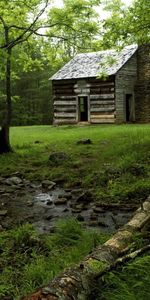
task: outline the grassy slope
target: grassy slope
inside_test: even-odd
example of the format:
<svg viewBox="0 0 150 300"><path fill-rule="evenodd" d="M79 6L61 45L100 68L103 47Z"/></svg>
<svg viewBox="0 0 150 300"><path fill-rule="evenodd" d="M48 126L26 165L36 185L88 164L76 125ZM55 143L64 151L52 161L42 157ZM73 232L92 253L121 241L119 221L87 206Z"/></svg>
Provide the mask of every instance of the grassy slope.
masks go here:
<svg viewBox="0 0 150 300"><path fill-rule="evenodd" d="M100 126L64 126L60 127L46 126L38 126L11 128L11 140L15 153L4 156L0 158L0 169L2 174L9 174L15 171L19 171L27 178L34 180L41 180L46 178L53 180L58 179L64 181L65 187L82 186L80 187L91 189L94 196L98 201L125 201L136 200L140 198L144 199L150 193L150 168L149 164L150 160L150 125L124 125L118 126L102 125ZM63 151L69 155L69 160L62 163L61 166L52 166L49 162L49 155L56 151ZM83 138L91 138L93 145L76 145L76 141ZM41 143L34 143L38 141Z"/></svg>
<svg viewBox="0 0 150 300"><path fill-rule="evenodd" d="M79 185L84 188L91 188L97 200L120 201L138 200L146 197L150 191L150 169L149 165L150 159L150 125L137 125L109 126L105 126L95 126L79 127L73 126L58 127L46 126L20 127L11 129L11 142L15 151L14 153L6 155L0 156L0 169L1 175L6 175L18 171L31 180L41 180L46 178L53 179L60 178L64 180L64 185L69 187ZM44 284L59 272L63 268L81 259L85 255L98 243L104 241L103 237L93 233L86 233L82 231L79 225L74 223L60 225L57 231L54 235L47 237L39 238L28 225L23 225L23 227L9 232L2 232L0 238L1 270L1 275L0 296L4 300L6 295L11 296L10 299L19 299L20 295L25 294ZM97 299L113 299L111 300L123 299L127 300L140 299L146 300L149 293L149 256L139 259L125 269L125 273L121 273L121 277L116 273L115 275L111 274L105 280L105 293L101 294ZM52 151L63 151L69 154L70 159L59 166L55 167L50 165L48 159ZM76 145L76 141L81 138L91 138L93 145ZM139 278L146 275L145 281ZM133 287L132 291L130 288L131 284ZM34 141L41 141L38 144ZM135 272L135 279L132 277Z"/></svg>

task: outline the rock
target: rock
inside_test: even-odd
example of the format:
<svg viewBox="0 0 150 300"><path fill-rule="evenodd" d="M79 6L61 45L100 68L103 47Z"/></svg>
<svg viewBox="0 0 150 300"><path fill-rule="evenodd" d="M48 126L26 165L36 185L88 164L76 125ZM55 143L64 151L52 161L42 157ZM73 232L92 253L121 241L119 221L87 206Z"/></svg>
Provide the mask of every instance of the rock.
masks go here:
<svg viewBox="0 0 150 300"><path fill-rule="evenodd" d="M92 144L92 141L89 139L82 139L76 142L77 145L81 144L85 145L90 144Z"/></svg>
<svg viewBox="0 0 150 300"><path fill-rule="evenodd" d="M81 204L76 204L75 207L77 209L83 210L85 208L84 203L79 203Z"/></svg>
<svg viewBox="0 0 150 300"><path fill-rule="evenodd" d="M70 193L71 193L72 190L70 188L66 188L65 191L65 192Z"/></svg>
<svg viewBox="0 0 150 300"><path fill-rule="evenodd" d="M98 221L94 220L92 220L88 222L88 226L98 226Z"/></svg>
<svg viewBox="0 0 150 300"><path fill-rule="evenodd" d="M88 190L87 192L83 192L76 200L76 202L81 203L90 203L92 200L92 195Z"/></svg>
<svg viewBox="0 0 150 300"><path fill-rule="evenodd" d="M72 195L73 194L69 193L64 195L59 195L58 198L64 198L64 197L68 200L72 199Z"/></svg>
<svg viewBox="0 0 150 300"><path fill-rule="evenodd" d="M27 194L26 190L22 190L18 191L17 195L18 193L18 196L22 197L26 195Z"/></svg>
<svg viewBox="0 0 150 300"><path fill-rule="evenodd" d="M50 220L54 217L52 215L48 215L46 216L45 217L46 220Z"/></svg>
<svg viewBox="0 0 150 300"><path fill-rule="evenodd" d="M38 144L42 142L38 140L37 140L33 143Z"/></svg>
<svg viewBox="0 0 150 300"><path fill-rule="evenodd" d="M98 218L97 214L91 214L90 219L96 221Z"/></svg>
<svg viewBox="0 0 150 300"><path fill-rule="evenodd" d="M4 196L2 197L8 197L9 195L9 193L6 193L6 189L2 189L4 188L0 189L0 195ZM6 196L6 195L7 195L8 196Z"/></svg>
<svg viewBox="0 0 150 300"><path fill-rule="evenodd" d="M49 160L51 165L54 166L58 166L60 165L65 161L69 160L69 157L66 153L62 152L55 152L51 154L50 153Z"/></svg>
<svg viewBox="0 0 150 300"><path fill-rule="evenodd" d="M83 191L82 189L73 189L72 191L71 189L71 194L74 195L78 195L84 192Z"/></svg>
<svg viewBox="0 0 150 300"><path fill-rule="evenodd" d="M4 178L0 176L0 183L4 183Z"/></svg>
<svg viewBox="0 0 150 300"><path fill-rule="evenodd" d="M42 188L44 188L50 190L56 185L56 183L52 181L48 180L44 180L43 182L42 180Z"/></svg>
<svg viewBox="0 0 150 300"><path fill-rule="evenodd" d="M28 202L27 200L27 206L30 207L31 207L35 204L33 202L29 200Z"/></svg>
<svg viewBox="0 0 150 300"><path fill-rule="evenodd" d="M59 198L53 203L56 205L62 205L67 203L67 199L65 198Z"/></svg>
<svg viewBox="0 0 150 300"><path fill-rule="evenodd" d="M69 193L65 195L65 198L69 200L73 198L72 197L71 193Z"/></svg>
<svg viewBox="0 0 150 300"><path fill-rule="evenodd" d="M80 213L77 217L77 219L78 221L83 222L84 220L84 218Z"/></svg>
<svg viewBox="0 0 150 300"><path fill-rule="evenodd" d="M27 186L30 186L31 184L29 180L23 179L23 183Z"/></svg>
<svg viewBox="0 0 150 300"><path fill-rule="evenodd" d="M6 190L8 192L6 193L11 193L13 196L15 194L17 187L17 185L9 185Z"/></svg>
<svg viewBox="0 0 150 300"><path fill-rule="evenodd" d="M68 208L64 208L63 212L68 212L70 210Z"/></svg>
<svg viewBox="0 0 150 300"><path fill-rule="evenodd" d="M50 200L48 200L46 204L49 206L53 204L54 203Z"/></svg>
<svg viewBox="0 0 150 300"><path fill-rule="evenodd" d="M0 223L0 231L1 233L4 229L2 225Z"/></svg>
<svg viewBox="0 0 150 300"><path fill-rule="evenodd" d="M59 194L58 197L59 199L64 198L64 195L63 194Z"/></svg>
<svg viewBox="0 0 150 300"><path fill-rule="evenodd" d="M6 210L0 210L0 216L5 217L7 215L8 211Z"/></svg>
<svg viewBox="0 0 150 300"><path fill-rule="evenodd" d="M14 177L7 178L5 181L6 184L11 185L17 185L22 183L22 179L16 176L12 176Z"/></svg>
<svg viewBox="0 0 150 300"><path fill-rule="evenodd" d="M98 221L98 226L107 227L109 226L103 221Z"/></svg>
<svg viewBox="0 0 150 300"><path fill-rule="evenodd" d="M81 213L82 211L82 209L76 208L72 208L72 213Z"/></svg>
<svg viewBox="0 0 150 300"><path fill-rule="evenodd" d="M30 182L30 186L32 189L36 189L40 187L35 184L31 183Z"/></svg>
<svg viewBox="0 0 150 300"><path fill-rule="evenodd" d="M100 213L104 212L104 209L100 207L94 207L93 210L95 213Z"/></svg>

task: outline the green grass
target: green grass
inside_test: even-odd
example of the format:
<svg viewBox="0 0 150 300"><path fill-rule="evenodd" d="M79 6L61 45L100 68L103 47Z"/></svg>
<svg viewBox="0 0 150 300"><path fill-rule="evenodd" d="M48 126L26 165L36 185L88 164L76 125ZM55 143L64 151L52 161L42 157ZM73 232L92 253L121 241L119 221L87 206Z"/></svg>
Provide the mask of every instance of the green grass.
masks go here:
<svg viewBox="0 0 150 300"><path fill-rule="evenodd" d="M24 177L33 181L40 181L44 179L57 180L61 180L64 186L73 188L77 186L91 191L93 196L93 200L104 202L138 202L145 199L150 193L150 125L124 125L116 126L102 125L100 126L64 126L60 127L48 126L16 127L11 128L11 143L15 153L12 153L0 156L0 176L9 175L17 171L21 173ZM54 235L40 237L35 233L30 225L24 225L20 228L0 233L0 246L1 262L0 269L1 273L0 298L11 295L15 300L39 287L49 281L64 268L80 260L87 254L99 243L104 242L105 237L93 232L85 232L76 221L72 221L68 220L69 224L62 221ZM128 269L124 269L123 277L118 277L118 274L111 274L112 278L105 278L106 293L98 299L122 300L126 299L131 300L140 299L147 300L140 295L136 297L126 284L125 282L128 276ZM135 276L135 283L131 281L136 288L136 284L146 290L143 297L147 297L147 281L142 285L140 278L144 274L149 274L147 268L149 261L148 256L135 261L141 265L141 271L140 275ZM56 166L50 164L49 159L50 153L61 151L67 153L69 159ZM84 138L89 138L93 141L91 145L77 145L76 142ZM127 290L126 296L121 297L125 292ZM113 285L110 284L113 277ZM117 283L122 281L121 286ZM133 265L134 270L138 270Z"/></svg>
<svg viewBox="0 0 150 300"><path fill-rule="evenodd" d="M73 219L65 220L67 221L62 220L58 222L56 230L54 234L43 236L39 236L33 229L31 225L27 224L21 226L21 227L0 233L0 299L2 300L10 296L15 300L20 299L21 295L26 295L37 288L46 284L63 269L74 264L83 259L96 245L101 244L106 241L108 235L104 235L92 230L93 231L85 231L77 221Z"/></svg>
<svg viewBox="0 0 150 300"><path fill-rule="evenodd" d="M150 125L98 125L94 126L43 126L15 127L11 128L11 143L15 152L0 157L0 167L1 173L6 175L17 171L21 172L23 176L33 181L47 179L54 180L59 180L63 182L65 187L72 187L79 186L83 188L91 189L94 197L98 201L124 202L144 200L150 192ZM63 151L69 156L69 159L58 166L51 165L49 161L49 155L54 152ZM77 145L76 142L84 138L89 138L93 141L91 145ZM39 141L39 143L34 142Z"/></svg>
<svg viewBox="0 0 150 300"><path fill-rule="evenodd" d="M95 300L147 300L149 299L150 291L150 254L145 255L145 256L137 258L125 266L121 269L121 268L116 271L112 272L108 274L103 277L103 283L100 283L99 288L99 292L97 298L95 295Z"/></svg>

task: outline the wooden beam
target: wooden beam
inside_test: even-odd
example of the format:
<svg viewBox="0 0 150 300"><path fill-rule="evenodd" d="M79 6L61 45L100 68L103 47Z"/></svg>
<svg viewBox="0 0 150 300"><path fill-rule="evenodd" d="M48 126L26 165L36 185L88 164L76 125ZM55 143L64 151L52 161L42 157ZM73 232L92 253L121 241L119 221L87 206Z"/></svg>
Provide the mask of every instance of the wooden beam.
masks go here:
<svg viewBox="0 0 150 300"><path fill-rule="evenodd" d="M54 108L54 112L71 112L76 113L76 106L69 106L71 107L64 106L66 107L55 106Z"/></svg>
<svg viewBox="0 0 150 300"><path fill-rule="evenodd" d="M106 81L106 82L98 80L97 81L93 81L89 82L91 85L92 86L93 86L97 87L95 86L100 87L104 87L108 86L109 87L110 86L111 87L115 85L115 83L113 82Z"/></svg>
<svg viewBox="0 0 150 300"><path fill-rule="evenodd" d="M113 93L104 93L106 94L102 94L90 95L90 99L114 99L115 98L115 94Z"/></svg>
<svg viewBox="0 0 150 300"><path fill-rule="evenodd" d="M58 119L54 119L53 124L76 124L76 122L77 124L76 119L72 118L58 118L60 119L56 118Z"/></svg>
<svg viewBox="0 0 150 300"><path fill-rule="evenodd" d="M91 113L98 112L113 112L114 110L114 106L109 106L105 107L99 107L97 108L93 107L90 109Z"/></svg>
<svg viewBox="0 0 150 300"><path fill-rule="evenodd" d="M98 105L98 107L101 105L114 105L115 107L115 101L113 100L91 100L90 102L91 108L92 106L95 107L93 106Z"/></svg>
<svg viewBox="0 0 150 300"><path fill-rule="evenodd" d="M67 100L72 99L76 99L76 96L71 95L73 96L70 95L70 96L65 95L67 96L54 96L53 98L57 100L58 99L69 99Z"/></svg>
<svg viewBox="0 0 150 300"><path fill-rule="evenodd" d="M63 112L65 113L61 112L59 113L54 113L54 117L57 118L76 118L76 114L74 113L67 113Z"/></svg>
<svg viewBox="0 0 150 300"><path fill-rule="evenodd" d="M58 105L62 106L66 106L65 105L69 106L72 105L76 105L76 101L71 100L73 101L69 100L66 101L64 100L60 101L54 101L54 106L60 106Z"/></svg>
<svg viewBox="0 0 150 300"><path fill-rule="evenodd" d="M105 118L101 119L103 118L96 118L98 119L94 118L95 119L91 118L90 122L94 124L105 124L109 123L110 124L115 123L115 119Z"/></svg>

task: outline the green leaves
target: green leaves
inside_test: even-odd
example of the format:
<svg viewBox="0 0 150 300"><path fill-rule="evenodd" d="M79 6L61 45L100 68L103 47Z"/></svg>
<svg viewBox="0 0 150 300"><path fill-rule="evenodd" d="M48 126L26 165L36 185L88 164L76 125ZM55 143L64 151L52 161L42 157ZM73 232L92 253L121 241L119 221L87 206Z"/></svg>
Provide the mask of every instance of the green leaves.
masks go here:
<svg viewBox="0 0 150 300"><path fill-rule="evenodd" d="M63 58L68 57L73 57L78 51L82 52L83 51L91 51L94 47L93 41L98 33L99 29L98 14L95 12L94 7L95 1L83 0L69 1L71 0L65 0L63 8L54 8L50 9L48 16L49 17L48 21L50 26L49 30L47 32L49 36L53 37L53 43L54 47L57 47L57 57L59 57L59 52Z"/></svg>
<svg viewBox="0 0 150 300"><path fill-rule="evenodd" d="M121 45L134 43L136 42L141 44L144 43L148 43L150 40L150 9L149 0L134 0L131 6L127 7L123 4L121 0L115 0L111 1L109 0L106 2L105 9L106 11L110 12L110 17L104 21L103 26L104 26L103 43L109 47L116 45Z"/></svg>

